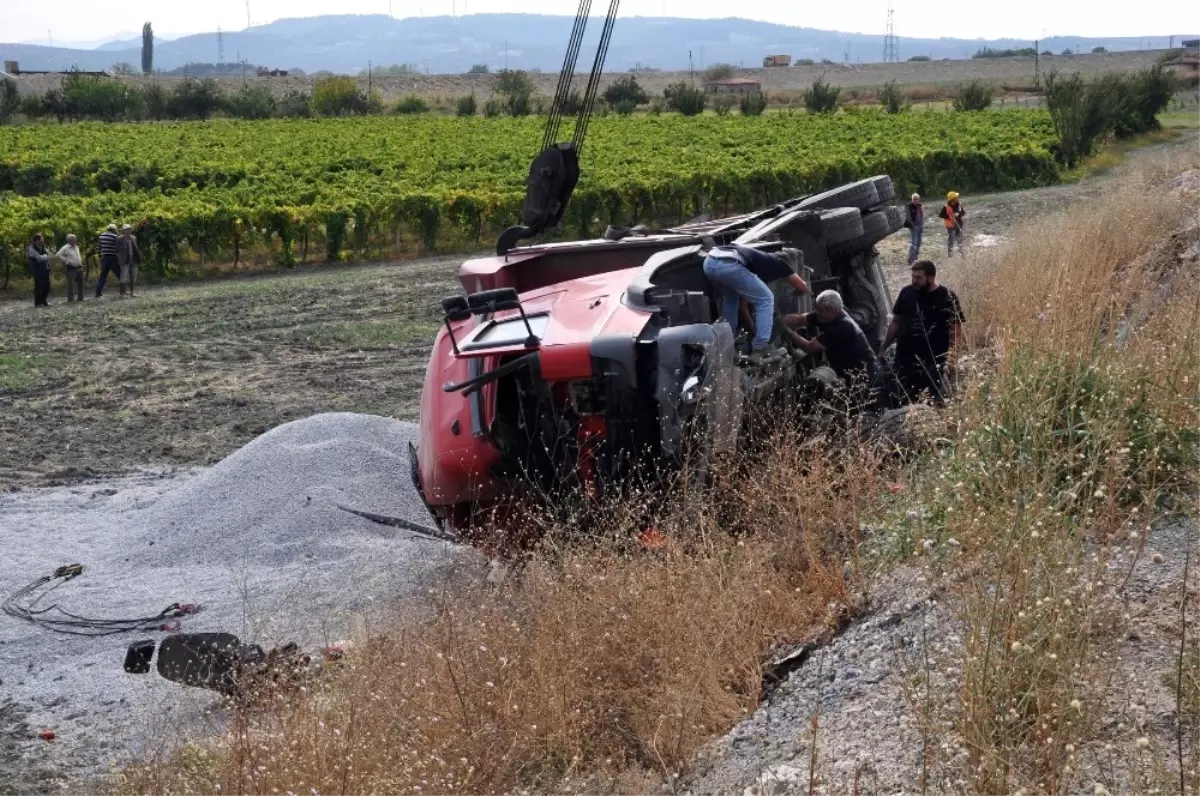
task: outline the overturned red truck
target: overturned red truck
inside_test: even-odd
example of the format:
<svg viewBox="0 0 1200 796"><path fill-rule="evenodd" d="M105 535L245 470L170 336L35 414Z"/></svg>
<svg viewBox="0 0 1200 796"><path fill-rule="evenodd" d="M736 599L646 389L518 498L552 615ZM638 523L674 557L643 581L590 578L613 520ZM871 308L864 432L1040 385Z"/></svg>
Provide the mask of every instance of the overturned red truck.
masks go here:
<svg viewBox="0 0 1200 796"><path fill-rule="evenodd" d="M599 239L518 247L502 242L496 256L466 261L458 273L465 294L443 300L445 319L430 356L421 400L418 444L411 450L412 480L441 530L461 537L498 528L515 505L572 491L599 498L620 489L635 471L680 469L689 448L703 457L736 452L754 409L792 405L814 385L830 387L838 378L821 358L792 347L788 337L776 327L777 356L763 360L744 357L745 344L718 315L721 300L702 272L705 253L714 246L735 242L766 251L783 251L812 292L797 295L782 279L772 284L776 316L811 310L811 297L830 287L841 292L846 308L878 351L886 331L891 299L881 271L876 243L903 227L903 209L885 204L895 196L890 177L879 176L735 217L694 222L664 230L610 229Z"/></svg>

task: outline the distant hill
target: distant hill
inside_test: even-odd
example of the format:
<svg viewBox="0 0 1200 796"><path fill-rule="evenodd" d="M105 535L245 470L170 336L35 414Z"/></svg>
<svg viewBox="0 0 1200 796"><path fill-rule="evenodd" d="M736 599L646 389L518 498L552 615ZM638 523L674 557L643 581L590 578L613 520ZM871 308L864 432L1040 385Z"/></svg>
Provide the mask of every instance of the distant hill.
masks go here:
<svg viewBox="0 0 1200 796"><path fill-rule="evenodd" d="M429 73L458 74L481 62L495 70L505 67L558 72L572 24L572 17L522 14L481 14L477 15L396 19L383 15L336 15L281 20L222 35L225 58L282 68L353 73L368 67L407 63ZM767 54L786 53L797 59L867 62L883 60L883 36L834 32L734 18L706 19L631 17L617 20L606 63L606 71L624 71L637 66L668 70L688 69L690 62L698 69L719 61L756 68ZM140 38L106 43L93 50L0 43L0 59L17 61L24 70L105 69L119 62L140 65ZM963 59L985 46L1000 49L1031 46L1028 40L919 39L902 37L897 40L901 60L920 54L935 59ZM191 62L216 62L218 53L217 33L204 33L155 43L155 66L168 71ZM1138 38L1053 37L1040 45L1056 54L1065 49L1083 53L1102 45L1110 51L1168 47L1169 35ZM601 25L594 17L589 26L578 66L587 71ZM1175 35L1176 43L1195 34Z"/></svg>

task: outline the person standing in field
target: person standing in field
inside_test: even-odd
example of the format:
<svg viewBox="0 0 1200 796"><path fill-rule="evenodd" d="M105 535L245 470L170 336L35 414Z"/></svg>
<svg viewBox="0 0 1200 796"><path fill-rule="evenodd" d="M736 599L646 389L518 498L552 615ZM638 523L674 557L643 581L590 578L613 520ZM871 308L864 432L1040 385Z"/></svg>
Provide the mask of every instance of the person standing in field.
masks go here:
<svg viewBox="0 0 1200 796"><path fill-rule="evenodd" d="M36 233L26 251L28 267L34 280L34 307L49 307L47 299L50 293L50 265L51 255L47 252L42 233Z"/></svg>
<svg viewBox="0 0 1200 796"><path fill-rule="evenodd" d="M127 289L129 297L133 297L141 254L137 244L136 238L132 233L132 225L124 224L117 248L118 258L121 295L125 296Z"/></svg>
<svg viewBox="0 0 1200 796"><path fill-rule="evenodd" d="M56 254L57 259L65 265L68 299L69 303L74 301L77 293L80 303L84 300L83 293L82 260L77 244L75 235L71 234L67 236L67 243L58 250Z"/></svg>
<svg viewBox="0 0 1200 796"><path fill-rule="evenodd" d="M120 269L117 252L119 240L116 223L108 224L107 230L98 237L98 248L100 256L100 273L96 285L96 298L101 297L109 274L114 272L120 279Z"/></svg>
<svg viewBox="0 0 1200 796"><path fill-rule="evenodd" d="M910 202L906 207L906 218L905 225L910 231L910 246L907 265L911 266L919 257L923 236L923 228L925 220L923 205L919 194L913 193Z"/></svg>
<svg viewBox="0 0 1200 796"><path fill-rule="evenodd" d="M923 393L929 393L936 405L942 405L949 392L945 379L947 368L952 367L952 357L962 338L961 327L965 320L958 298L950 289L937 283L935 264L927 259L913 263L911 284L902 289L896 300L880 354L896 341L895 369L902 387L911 398L916 399Z"/></svg>
<svg viewBox="0 0 1200 796"><path fill-rule="evenodd" d="M961 253L962 243L963 220L965 216L965 210L962 206L957 192L951 191L947 195L947 201L939 213L939 217L943 219L947 230L948 244L948 256L952 256L956 243Z"/></svg>

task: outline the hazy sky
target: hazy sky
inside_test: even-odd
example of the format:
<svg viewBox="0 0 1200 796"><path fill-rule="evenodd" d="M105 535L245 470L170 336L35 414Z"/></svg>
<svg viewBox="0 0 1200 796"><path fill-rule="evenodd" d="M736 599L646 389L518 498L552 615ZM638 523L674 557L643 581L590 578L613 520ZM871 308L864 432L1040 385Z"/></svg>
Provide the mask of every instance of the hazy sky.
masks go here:
<svg viewBox="0 0 1200 796"><path fill-rule="evenodd" d="M1192 0L1159 0L1148 4L1105 0L978 0L948 2L950 13L940 14L938 1L894 0L896 31L901 36L980 38L1038 38L1044 35L1129 36L1193 33L1200 30L1200 4ZM48 29L56 43L99 40L114 33L138 31L147 19L164 35L245 28L247 16L245 0L0 0L0 41L46 40ZM848 32L883 33L888 0L621 0L621 15L712 17L736 16ZM578 0L390 0L391 12L396 17L494 12L529 12L574 15ZM284 17L309 16L330 13L389 13L389 0L250 0L251 21L260 24ZM592 0L593 16L607 8L606 0Z"/></svg>

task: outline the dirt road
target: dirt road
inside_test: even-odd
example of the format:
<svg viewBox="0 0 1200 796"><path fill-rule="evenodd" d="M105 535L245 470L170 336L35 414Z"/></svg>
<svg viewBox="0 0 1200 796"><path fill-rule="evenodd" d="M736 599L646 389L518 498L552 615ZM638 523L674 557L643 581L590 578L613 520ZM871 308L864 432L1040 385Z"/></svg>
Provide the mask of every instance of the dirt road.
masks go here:
<svg viewBox="0 0 1200 796"><path fill-rule="evenodd" d="M73 305L57 294L50 309L36 311L24 296L0 304L0 489L59 484L124 473L141 466L209 465L276 425L320 412L353 410L415 421L429 347L441 318L439 298L460 291L455 275L460 256L397 264L323 268L195 285L150 288L132 300L111 295ZM1077 184L1004 194L962 197L969 211L968 239L976 244L1003 240L1023 219L1064 203L1091 199L1107 191L1112 174L1101 172ZM898 234L880 246L891 282L898 287L906 282L907 234ZM1129 153L1128 165L1180 148L1196 149L1197 133ZM946 237L932 218L924 253L942 260Z"/></svg>

